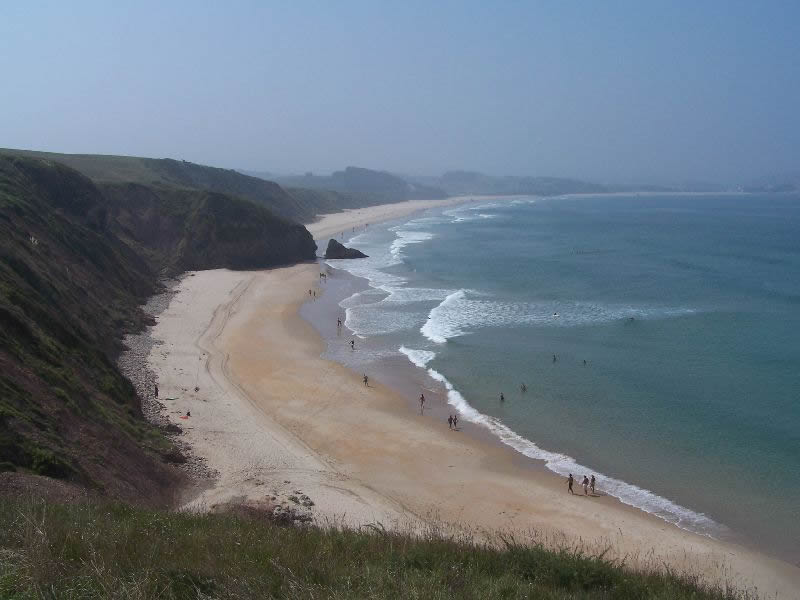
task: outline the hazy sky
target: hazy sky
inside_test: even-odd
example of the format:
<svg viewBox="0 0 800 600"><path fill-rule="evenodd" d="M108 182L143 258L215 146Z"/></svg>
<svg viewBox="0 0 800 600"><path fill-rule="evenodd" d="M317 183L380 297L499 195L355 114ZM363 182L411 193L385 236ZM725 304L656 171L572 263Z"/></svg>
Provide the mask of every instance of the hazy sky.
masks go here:
<svg viewBox="0 0 800 600"><path fill-rule="evenodd" d="M603 181L690 180L742 181L765 174L800 170L800 2L711 0L456 2L302 1L266 2L79 2L0 2L0 146L68 152L124 154L180 158L206 164L277 172L330 171L350 164L424 175L459 167L492 173L573 176Z"/></svg>

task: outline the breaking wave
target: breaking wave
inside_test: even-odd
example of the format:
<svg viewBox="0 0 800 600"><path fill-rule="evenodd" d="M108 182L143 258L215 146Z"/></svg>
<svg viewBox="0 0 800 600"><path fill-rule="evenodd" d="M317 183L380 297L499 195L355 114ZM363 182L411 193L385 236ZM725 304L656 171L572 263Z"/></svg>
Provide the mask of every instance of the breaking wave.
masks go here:
<svg viewBox="0 0 800 600"><path fill-rule="evenodd" d="M576 326L628 319L670 318L694 314L696 310L687 308L653 307L596 304L585 302L517 302L489 300L471 297L466 289L449 294L438 306L432 309L420 331L428 339L436 343L445 343L448 339L469 333L471 329L489 326L511 326L528 324L542 326Z"/></svg>

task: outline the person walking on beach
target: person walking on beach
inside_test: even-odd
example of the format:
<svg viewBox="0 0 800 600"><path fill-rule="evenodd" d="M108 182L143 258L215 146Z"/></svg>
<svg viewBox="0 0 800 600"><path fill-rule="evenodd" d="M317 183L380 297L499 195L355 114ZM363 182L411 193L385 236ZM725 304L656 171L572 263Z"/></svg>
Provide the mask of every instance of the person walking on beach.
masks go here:
<svg viewBox="0 0 800 600"><path fill-rule="evenodd" d="M590 486L590 490L591 488L592 495L595 495L595 483L596 481L594 473L591 477Z"/></svg>
<svg viewBox="0 0 800 600"><path fill-rule="evenodd" d="M588 495L588 490L589 480L587 476L584 476L582 484L583 485L584 493L585 496Z"/></svg>
<svg viewBox="0 0 800 600"><path fill-rule="evenodd" d="M352 338L350 343L351 347L351 350L354 350L355 344L354 338L353 340Z"/></svg>
<svg viewBox="0 0 800 600"><path fill-rule="evenodd" d="M453 417L454 416L450 415L448 417L449 430L450 428L452 431L453 425Z"/></svg>
<svg viewBox="0 0 800 600"><path fill-rule="evenodd" d="M421 393L420 397L419 398L420 410L420 414L423 414L425 400L424 393Z"/></svg>
<svg viewBox="0 0 800 600"><path fill-rule="evenodd" d="M458 417L458 414L457 413L453 415L453 429L456 430L457 430Z"/></svg>
<svg viewBox="0 0 800 600"><path fill-rule="evenodd" d="M574 495L573 486L573 482L574 480L572 475L570 472L568 479L568 491L569 493Z"/></svg>
<svg viewBox="0 0 800 600"><path fill-rule="evenodd" d="M337 316L337 328L341 328L342 324L341 318L338 318Z"/></svg>
<svg viewBox="0 0 800 600"><path fill-rule="evenodd" d="M368 387L368 377L365 373L363 376L363 382L366 387Z"/></svg>
<svg viewBox="0 0 800 600"><path fill-rule="evenodd" d="M154 387L154 394L155 398L158 398L159 394L159 389L157 384L155 384Z"/></svg>

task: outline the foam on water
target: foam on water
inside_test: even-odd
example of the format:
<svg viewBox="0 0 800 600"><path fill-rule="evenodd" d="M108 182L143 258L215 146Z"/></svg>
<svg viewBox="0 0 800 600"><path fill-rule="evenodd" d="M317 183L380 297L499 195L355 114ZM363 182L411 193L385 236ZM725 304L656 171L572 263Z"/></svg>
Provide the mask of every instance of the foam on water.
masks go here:
<svg viewBox="0 0 800 600"><path fill-rule="evenodd" d="M439 372L426 366L435 358L436 353L428 350L413 349L402 346L398 349L416 366L427 370L429 376L443 385L447 392L447 400L465 420L486 428L502 442L527 457L542 461L549 470L565 477L571 473L580 482L580 475L594 473L598 480L598 489L618 499L622 502L654 515L681 528L708 536L718 535L726 531L725 527L717 523L705 515L682 506L643 488L602 474L578 463L570 456L545 450L513 431L500 420L480 412L470 405L461 393Z"/></svg>
<svg viewBox="0 0 800 600"><path fill-rule="evenodd" d="M419 313L388 310L390 309L378 303L364 305L352 308L347 308L345 312L345 326L359 336L367 336L388 334L406 330L413 330L419 327L421 319Z"/></svg>
<svg viewBox="0 0 800 600"><path fill-rule="evenodd" d="M509 302L471 298L467 290L460 290L449 295L437 306L432 309L420 331L428 339L436 343L445 343L448 339L470 333L469 329L490 326L510 326L528 324L540 326L575 326L626 319L668 318L694 314L695 309L676 307L653 307L614 305L604 305L581 302Z"/></svg>
<svg viewBox="0 0 800 600"><path fill-rule="evenodd" d="M406 287L399 287L388 290L389 295L381 301L386 304L407 304L417 302L421 302L440 301L447 297L453 291L444 289L432 288Z"/></svg>
<svg viewBox="0 0 800 600"><path fill-rule="evenodd" d="M402 346L398 349L402 354L406 355L411 362L416 366L420 368L425 368L428 363L435 358L436 354L434 351L410 349Z"/></svg>
<svg viewBox="0 0 800 600"><path fill-rule="evenodd" d="M458 391L444 374L460 384L459 369L469 369L483 346L499 344L508 336L509 348L524 347L527 328L557 345L551 350L569 351L558 344L582 343L585 332L588 352L609 350L619 371L599 378L597 370L574 379L575 391L564 414L577 414L585 401L601 417L586 424L587 445L595 450L575 454L581 462L593 462L605 470L640 485L596 473L602 491L685 529L716 536L728 531L706 515L712 515L749 536L768 534L774 547L787 546L782 526L797 539L790 494L783 495L777 483L784 475L783 463L796 468L796 460L790 454L796 430L781 420L785 413L796 419L795 403L785 389L791 383L785 364L798 355L777 322L789 321L785 329L798 326L795 311L800 293L787 273L797 264L795 228L763 226L751 240L750 228L731 217L720 222L718 213L726 214L729 198L710 203L706 218L691 219L692 228L685 231L671 225L689 220L653 211L663 204L671 215L688 203L682 199L638 201L597 199L590 202L515 197L497 203L446 208L407 221L397 221L393 229L376 228L349 241L371 257L362 261L330 261L336 267L367 279L370 286L342 302L349 327L359 335L387 334L384 338L370 338L370 350L398 350L446 389L447 402L466 420L484 428L506 445L564 477L593 472L568 455L540 448L534 440L567 453L574 452L569 431L550 431L549 424L559 422L559 413L541 415L539 419L510 402L503 407L502 420L479 412L479 399L493 397L494 382L478 380ZM739 507L755 499L776 512L773 520L767 511L736 512L715 491L729 484L724 474L736 467L743 475L738 482ZM647 379L648 370L664 365L662 373L676 373L686 364L718 384L696 392L692 383ZM764 377L764 402L754 409L744 393L737 394L732 381L757 398L760 392L751 386L746 373L776 373L777 385ZM642 389L659 417L647 420L648 405L639 414L625 413ZM724 365L741 365L746 358L746 339L764 340L753 364L739 367L739 375ZM754 448L772 449L770 456L743 451L729 440L744 432ZM568 374L554 372L552 381L541 390L549 401L554 393L571 393L558 383ZM696 442L698 460L685 464L667 453L671 445L683 452L693 451ZM601 444L616 416L630 417L606 447ZM704 427L716 427L713 446L696 435ZM369 353L341 353L343 362L370 360ZM719 352L721 367L691 359ZM625 323L631 316L637 321L672 319L655 327ZM729 227L742 234L725 254L718 249L730 240ZM705 341L694 336L687 353L687 338L706 329L717 337ZM469 344L444 344L456 337L476 333ZM511 374L520 368L521 359L502 364ZM706 231L709 240L696 240L687 232ZM477 242L492 255L471 255ZM783 316L762 320L764 308ZM709 405L700 401L703 395L720 400ZM707 286L706 272L714 274L714 286ZM776 238L765 251L760 240ZM669 387L682 402L671 403ZM524 269L517 280L510 268ZM632 347L614 341L634 339ZM669 439L658 439L657 434L670 431ZM524 271L526 259L531 259L531 272ZM759 332L773 332L770 336L754 337ZM658 495L659 492L696 510Z"/></svg>
<svg viewBox="0 0 800 600"><path fill-rule="evenodd" d="M338 303L345 311L345 325L357 335L372 335L389 333L419 326L420 317L407 312L391 311L397 306L410 303L440 301L451 292L440 289L406 287L407 279L385 271L402 262L402 249L408 245L422 243L434 237L432 233L413 229L436 223L446 222L438 218L427 218L423 217L389 229L396 235L389 247L369 245L369 233L360 233L347 240L348 245L365 243L369 256L363 259L330 259L325 262L336 268L341 268L358 277L366 279L371 289L357 292Z"/></svg>
<svg viewBox="0 0 800 600"><path fill-rule="evenodd" d="M450 210L444 211L442 215L450 218L450 223L458 223L470 221L475 221L481 219L487 219L496 218L496 214L481 212L476 213L476 211L484 211L485 209L494 208L501 206L497 203L489 203L485 204L461 206Z"/></svg>
<svg viewBox="0 0 800 600"><path fill-rule="evenodd" d="M409 231L399 230L395 232L397 237L392 243L390 247L390 254L396 259L400 259L402 255L401 251L406 245L421 243L429 240L433 238L433 233L422 231Z"/></svg>
<svg viewBox="0 0 800 600"><path fill-rule="evenodd" d="M446 342L449 338L458 336L464 333L458 326L458 322L449 316L455 313L452 307L457 306L462 302L465 296L465 290L459 290L447 296L438 306L431 310L425 323L420 330L423 335L430 340L436 343L442 344Z"/></svg>

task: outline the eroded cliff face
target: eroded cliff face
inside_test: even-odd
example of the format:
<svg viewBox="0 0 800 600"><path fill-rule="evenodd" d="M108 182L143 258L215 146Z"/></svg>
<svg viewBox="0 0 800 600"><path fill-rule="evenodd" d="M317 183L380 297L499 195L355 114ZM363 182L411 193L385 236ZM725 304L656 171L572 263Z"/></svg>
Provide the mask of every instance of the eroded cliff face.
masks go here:
<svg viewBox="0 0 800 600"><path fill-rule="evenodd" d="M61 164L45 160L0 155L0 469L65 479L110 496L139 502L166 503L181 475L169 462L180 458L169 441L143 418L138 396L115 364L122 334L141 328L146 320L139 306L159 288L158 277L191 269L226 268L261 268L313 259L316 245L305 227L274 215L263 207L242 199L205 191L133 184L97 185L86 177Z"/></svg>
<svg viewBox="0 0 800 600"><path fill-rule="evenodd" d="M151 261L153 268L170 275L187 270L222 268L243 269L265 268L315 259L316 246L310 233L301 225L274 215L263 208L248 201L221 194L192 190L167 188L134 184L110 184L100 186L109 205L119 236Z"/></svg>

